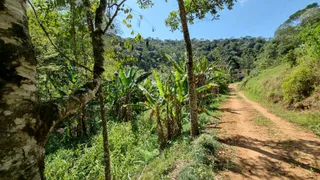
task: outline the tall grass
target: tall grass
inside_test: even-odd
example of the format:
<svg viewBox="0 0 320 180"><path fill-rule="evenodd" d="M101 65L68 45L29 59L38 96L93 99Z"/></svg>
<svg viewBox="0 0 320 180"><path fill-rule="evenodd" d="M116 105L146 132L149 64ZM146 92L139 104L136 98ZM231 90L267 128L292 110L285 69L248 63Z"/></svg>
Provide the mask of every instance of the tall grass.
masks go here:
<svg viewBox="0 0 320 180"><path fill-rule="evenodd" d="M181 136L169 143L167 147L162 151L159 149L155 123L149 120L149 112L145 112L136 119L138 130L132 130L132 125L130 122L126 123L108 122L112 172L113 179L168 179L172 176L172 171L178 168L175 166L180 162L186 162L186 166L193 169L184 168L177 170L178 177L186 177L185 173L194 172L193 176L198 177L202 177L206 174L210 174L213 170L211 163L206 163L211 159L207 159L205 163L201 161L196 161L196 159L205 159L207 155L213 156L215 151L220 147L213 135L208 135L204 139L202 136L194 143L189 137L190 123L187 117L184 120L184 129ZM67 180L90 179L104 179L104 171L103 152L102 135L98 134L81 144L70 146L63 145L59 150L51 152L45 159L46 166L45 175L48 180L59 179ZM220 103L228 97L223 95L213 101L210 110L199 115L199 123L200 127L205 128L205 124L209 123L216 122L214 116L218 115L216 110ZM55 137L55 146L60 146Z"/></svg>

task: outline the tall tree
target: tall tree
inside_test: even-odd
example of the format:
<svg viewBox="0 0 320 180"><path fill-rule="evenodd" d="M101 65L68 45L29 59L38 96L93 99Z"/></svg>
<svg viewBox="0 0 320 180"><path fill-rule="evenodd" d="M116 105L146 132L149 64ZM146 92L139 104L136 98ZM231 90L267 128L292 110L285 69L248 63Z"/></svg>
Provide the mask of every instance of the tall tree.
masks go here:
<svg viewBox="0 0 320 180"><path fill-rule="evenodd" d="M230 10L233 5L233 0L215 0L211 1L195 0L177 0L179 7L179 13L174 11L170 13L169 17L165 21L166 25L171 27L172 32L173 31L179 28L179 20L181 24L184 36L185 44L187 52L187 61L188 81L189 103L190 112L191 118L191 136L194 137L199 134L198 122L197 113L197 97L196 92L195 79L193 69L194 71L192 47L189 31L188 28L188 23L193 24L195 18L201 19L205 18L206 14L209 13L213 19L218 19L220 15L217 15L217 9L224 9L225 3ZM180 15L178 19L178 14Z"/></svg>
<svg viewBox="0 0 320 180"><path fill-rule="evenodd" d="M191 135L192 137L196 137L199 133L198 123L197 110L197 101L196 90L194 74L193 70L194 70L192 47L188 26L185 8L184 1L185 0L178 0L179 10L179 11L184 37L187 53L187 64L188 82L189 102L189 106L191 118Z"/></svg>
<svg viewBox="0 0 320 180"><path fill-rule="evenodd" d="M36 89L36 84L35 80L36 68L37 63L30 40L28 30L26 12L26 4L24 0L0 0L0 17L1 21L0 32L0 54L1 58L0 75L0 129L0 166L1 178L8 179L17 179L21 178L30 179L40 179L42 175L40 170L43 166L43 161L41 161L44 155L44 149L36 134L36 129L40 124L38 116L35 112L37 99L35 95Z"/></svg>
<svg viewBox="0 0 320 180"><path fill-rule="evenodd" d="M98 7L95 14L94 27L92 21L90 25L92 32L92 41L94 56L94 60L93 81L88 82L72 94L61 98L48 101L40 104L35 94L37 90L36 83L36 70L37 62L28 30L28 21L25 0L0 0L0 54L1 58L0 77L0 146L2 147L0 151L0 166L1 178L6 179L44 179L43 171L44 169L44 147L50 133L53 129L55 125L68 116L77 112L82 109L85 104L92 100L100 87L102 82L102 75L104 71L104 35L110 26L125 0L120 2L116 1L109 2L110 7L116 7L114 13L104 28L103 25L107 4L107 0L100 0Z"/></svg>

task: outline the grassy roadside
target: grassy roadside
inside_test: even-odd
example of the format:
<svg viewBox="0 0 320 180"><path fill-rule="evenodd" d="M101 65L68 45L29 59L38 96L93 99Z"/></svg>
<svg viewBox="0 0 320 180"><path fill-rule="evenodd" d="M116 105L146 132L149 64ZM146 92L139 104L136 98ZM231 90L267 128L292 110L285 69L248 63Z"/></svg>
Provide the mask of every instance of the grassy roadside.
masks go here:
<svg viewBox="0 0 320 180"><path fill-rule="evenodd" d="M213 179L212 173L217 171L222 165L219 162L217 153L223 150L221 145L216 139L214 132L205 132L206 124L218 123L216 117L221 116L217 108L229 97L226 95L222 95L218 98L216 98L207 106L209 111L199 114L199 124L202 133L197 139L193 140L190 137L190 122L186 114L184 120L182 135L168 143L167 147L163 151L158 148L157 136L154 123L150 122L148 112L144 113L137 117L136 123L139 128L135 131L132 130L132 122L122 123L108 121L109 135L109 142L111 159L112 173L114 179L171 179L172 177L183 180L190 179ZM89 139L89 143L81 144L73 147L65 146L71 142L63 140L51 142L51 145L60 146L59 150L53 150L51 147L51 153L47 155L45 161L46 165L45 174L48 180L53 179L63 179L67 180L86 179L103 179L104 175L102 135L98 134L93 136Z"/></svg>
<svg viewBox="0 0 320 180"><path fill-rule="evenodd" d="M288 120L293 123L298 125L306 129L310 130L317 135L320 136L320 115L316 113L308 111L298 111L288 110L280 105L279 104L275 104L271 102L267 101L267 99L257 94L252 92L249 90L242 90L248 99L262 104L267 107L270 111L278 116Z"/></svg>
<svg viewBox="0 0 320 180"><path fill-rule="evenodd" d="M184 133L187 136L183 136L176 140L156 158L145 166L138 179L146 180L151 179L172 179L187 180L192 179L207 180L214 179L213 172L216 172L224 166L223 164L217 162L224 162L218 157L218 153L223 150L223 146L216 139L215 132L206 132L205 129L207 124L218 123L216 117L223 115L216 109L224 102L228 99L228 95L222 95L209 105L208 112L199 114L199 124L202 134L196 139L192 141L189 137L188 134L190 130L189 124L184 124Z"/></svg>

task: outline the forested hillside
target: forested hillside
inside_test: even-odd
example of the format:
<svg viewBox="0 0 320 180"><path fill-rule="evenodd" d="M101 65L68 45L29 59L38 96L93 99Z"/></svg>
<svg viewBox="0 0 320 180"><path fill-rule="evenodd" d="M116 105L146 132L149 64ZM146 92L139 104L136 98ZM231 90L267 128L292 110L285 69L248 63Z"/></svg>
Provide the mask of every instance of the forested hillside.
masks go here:
<svg viewBox="0 0 320 180"><path fill-rule="evenodd" d="M242 38L235 38L214 40L192 39L192 43L195 54L198 56L206 57L210 62L219 61L219 64L228 66L231 70L236 69L249 69L253 68L253 64L261 50L261 49L267 41L266 38L244 37ZM124 54L129 54L136 59L130 64L135 65L146 70L157 67L161 65L166 65L168 61L164 54L168 54L177 59L182 59L184 56L184 42L181 40L164 40L148 38L138 41L133 40L135 39L123 39L120 37L115 37L116 40L113 41L114 48L114 52L119 55ZM130 41L130 47L129 49L124 45Z"/></svg>

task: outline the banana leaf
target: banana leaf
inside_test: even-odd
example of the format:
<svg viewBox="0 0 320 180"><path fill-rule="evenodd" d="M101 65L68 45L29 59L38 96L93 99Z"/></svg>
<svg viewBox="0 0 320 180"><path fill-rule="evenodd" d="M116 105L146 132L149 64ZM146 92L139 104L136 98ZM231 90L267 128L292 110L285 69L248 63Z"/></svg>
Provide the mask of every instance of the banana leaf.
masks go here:
<svg viewBox="0 0 320 180"><path fill-rule="evenodd" d="M149 92L149 91L146 90L143 86L139 85L139 88L143 93L146 97L150 104L151 103L152 105L156 104L156 101Z"/></svg>
<svg viewBox="0 0 320 180"><path fill-rule="evenodd" d="M171 62L172 62L173 65L175 70L176 70L180 73L183 74L184 72L183 68L174 60L171 58L172 57L167 54L165 54L166 58Z"/></svg>
<svg viewBox="0 0 320 180"><path fill-rule="evenodd" d="M162 97L163 98L165 99L165 95L162 82L161 81L160 77L156 70L153 71L155 77L159 93Z"/></svg>
<svg viewBox="0 0 320 180"><path fill-rule="evenodd" d="M119 72L119 76L121 80L122 84L126 85L124 86L129 86L129 82L126 76L125 76L124 72L122 68L120 68Z"/></svg>
<svg viewBox="0 0 320 180"><path fill-rule="evenodd" d="M204 91L209 89L215 85L211 83L204 85L196 89L196 93L200 93Z"/></svg>
<svg viewBox="0 0 320 180"><path fill-rule="evenodd" d="M135 84L139 84L140 83L149 77L152 73L151 72L147 72L145 73L144 73L137 78Z"/></svg>

